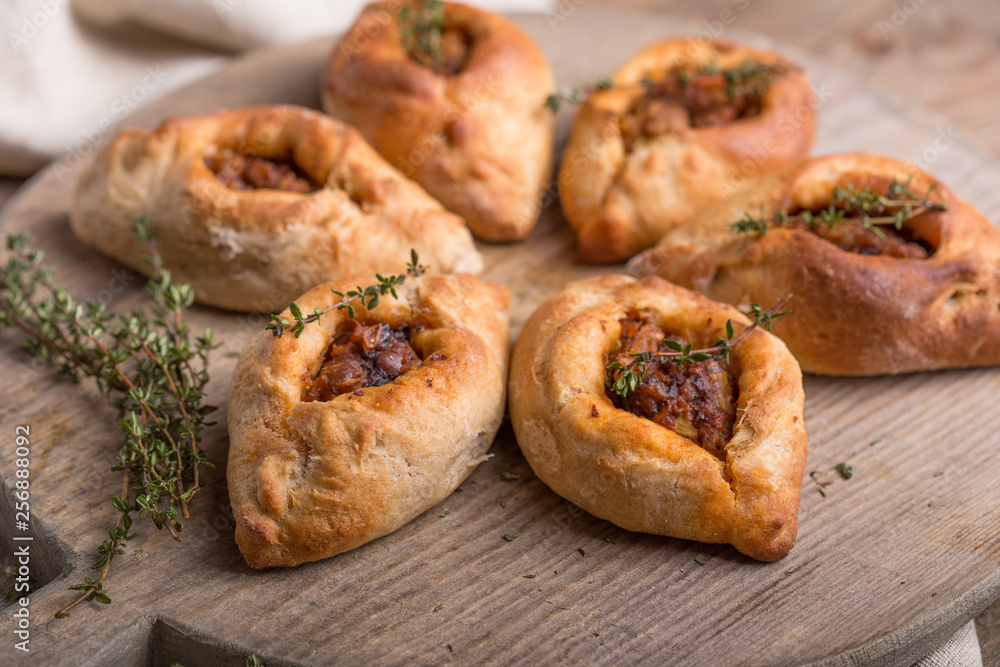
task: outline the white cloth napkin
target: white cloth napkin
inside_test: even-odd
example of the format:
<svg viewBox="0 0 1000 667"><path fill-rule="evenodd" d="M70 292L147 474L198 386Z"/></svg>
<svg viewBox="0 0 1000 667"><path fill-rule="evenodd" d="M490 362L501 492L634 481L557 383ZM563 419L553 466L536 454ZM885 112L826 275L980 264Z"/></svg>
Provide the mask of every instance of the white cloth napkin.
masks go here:
<svg viewBox="0 0 1000 667"><path fill-rule="evenodd" d="M970 621L967 625L963 626L958 632L914 665L914 667L983 667L981 650L974 621Z"/></svg>
<svg viewBox="0 0 1000 667"><path fill-rule="evenodd" d="M366 0L297 0L288 3L271 0L2 0L0 8L0 175L28 175L62 154L86 154L116 131L124 118L135 109L224 65L233 52L300 41L343 31L352 23ZM497 11L540 11L551 7L552 0L472 0L474 4Z"/></svg>

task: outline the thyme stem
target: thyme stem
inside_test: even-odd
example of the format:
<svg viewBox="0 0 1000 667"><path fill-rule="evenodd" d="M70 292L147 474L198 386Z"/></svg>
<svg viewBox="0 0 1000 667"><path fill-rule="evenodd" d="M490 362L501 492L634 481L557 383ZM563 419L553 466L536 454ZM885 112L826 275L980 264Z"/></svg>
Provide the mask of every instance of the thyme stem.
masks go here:
<svg viewBox="0 0 1000 667"><path fill-rule="evenodd" d="M100 576L94 583L86 584L82 594L55 613L55 618L61 618L69 615L70 611L78 605L102 590L103 584L109 572L112 561L121 540L115 540L115 550L108 558L105 563ZM122 497L127 497L129 490L129 469L126 467L123 477L123 486ZM123 525L128 512L120 510L115 532L117 532Z"/></svg>
<svg viewBox="0 0 1000 667"><path fill-rule="evenodd" d="M416 278L424 274L428 267L420 265L416 251L411 249L411 261L407 265L405 274L386 277L376 274L377 283L363 288L360 286L345 293L333 290L334 294L340 297L339 301L324 309L317 308L309 316L303 316L301 309L294 301L289 304L289 310L295 320L294 324L276 314L271 314L271 321L265 329L271 331L275 337L282 337L288 329L298 338L303 332L306 324L321 321L322 316L334 310L346 310L352 319L356 317L354 303L359 301L367 310L377 306L381 296L391 294L394 298L398 298L395 288L404 284L408 277Z"/></svg>
<svg viewBox="0 0 1000 667"><path fill-rule="evenodd" d="M554 112L558 111L562 103L580 104L596 91L613 89L627 91L640 89L648 95L656 97L669 96L677 85L681 91L692 89L702 77L720 77L725 85L725 96L731 101L743 96L761 92L777 78L799 69L784 63L767 64L755 62L749 59L737 66L720 69L711 62L698 68L676 67L660 78L654 78L648 72L639 83L628 83L614 84L610 77L602 76L591 82L581 81L570 87L559 88L547 97L546 106Z"/></svg>
<svg viewBox="0 0 1000 667"><path fill-rule="evenodd" d="M704 348L696 349L670 338L664 339L663 344L670 348L668 351L652 351L631 353L632 359L627 364L616 361L610 362L605 369L606 375L605 382L609 389L623 398L636 389L645 377L647 364L658 359L670 359L677 366L702 362L711 359L719 361L728 361L731 350L760 325L770 332L772 321L786 315L791 311L781 311L792 295L787 295L766 312L759 304L751 303L751 311L745 314L754 318L753 323L736 335L731 319L726 322L726 337L719 337L715 344Z"/></svg>
<svg viewBox="0 0 1000 667"><path fill-rule="evenodd" d="M43 253L28 248L27 234L7 236L7 247L13 254L0 269L0 325L13 326L26 334L25 349L44 360L58 363L58 372L78 382L93 377L100 392L117 411L121 440L117 464L111 469L123 471L123 495L111 497L119 519L97 551L100 556L92 569L100 569L100 576L69 588L82 593L56 614L62 618L83 601L111 602L104 585L116 556L124 553L125 543L138 535L130 532L133 512L148 513L157 529L165 527L175 540L180 540L179 507L183 519L190 516L188 504L200 485L199 467L211 466L199 448L200 433L214 407L202 404L208 379L208 355L215 346L209 329L192 341L183 317L195 298L189 286L172 283L154 247L150 262L154 270L146 288L153 301L151 308L122 315L107 313L107 303L78 303L53 280L52 270L42 263ZM147 221L140 219L135 222L140 241L151 242Z"/></svg>
<svg viewBox="0 0 1000 667"><path fill-rule="evenodd" d="M879 226L891 226L898 230L903 228L904 223L928 211L944 211L948 208L941 203L931 201L930 196L937 183L932 183L924 197L919 197L910 190L912 178L905 183L892 179L887 194L881 194L866 186L857 191L851 184L844 188L837 186L833 188L829 206L816 212L805 210L792 214L780 209L774 216L766 217L762 209L760 217L755 217L748 211L744 212L743 218L730 224L731 229L737 233L765 235L772 226L789 226L796 223L802 223L809 227L818 228L824 225L831 228L839 224L854 225L871 231L883 240L886 236Z"/></svg>
<svg viewBox="0 0 1000 667"><path fill-rule="evenodd" d="M405 6L400 13L400 31L404 50L419 64L429 68L439 74L444 71L444 56L442 50L442 32L444 25L444 2L440 0L417 0L415 10Z"/></svg>

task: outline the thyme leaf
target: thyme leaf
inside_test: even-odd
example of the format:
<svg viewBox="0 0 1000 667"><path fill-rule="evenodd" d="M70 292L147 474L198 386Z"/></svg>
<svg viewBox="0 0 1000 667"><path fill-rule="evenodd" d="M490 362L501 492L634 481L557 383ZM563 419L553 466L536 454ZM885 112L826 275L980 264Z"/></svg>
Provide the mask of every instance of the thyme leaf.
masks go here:
<svg viewBox="0 0 1000 667"><path fill-rule="evenodd" d="M399 26L403 48L415 62L440 74L444 69L444 56L442 48L442 33L445 21L443 0L417 0L414 7L402 7L399 17Z"/></svg>
<svg viewBox="0 0 1000 667"><path fill-rule="evenodd" d="M742 218L729 224L734 233L764 236L771 227L789 226L798 223L817 229L823 227L832 228L839 224L853 225L870 231L880 238L885 238L885 233L881 228L887 226L901 231L905 222L928 211L947 211L946 204L930 201L930 196L938 183L932 183L923 197L919 196L911 190L912 177L904 183L896 179L891 181L886 193L882 194L868 186L857 188L851 183L844 187L834 186L831 195L831 203L825 208L816 211L804 210L794 213L779 209L773 216L767 217L763 205L758 217L745 210Z"/></svg>
<svg viewBox="0 0 1000 667"><path fill-rule="evenodd" d="M204 404L209 352L216 347L210 329L195 337L184 318L194 299L194 291L187 285L174 283L155 249L155 240L146 218L134 220L137 239L149 245L152 276L145 287L153 306L121 316L108 312L106 303L78 302L54 280L52 269L43 264L44 253L30 248L26 233L6 237L10 257L0 269L0 325L19 329L27 336L24 346L28 352L56 365L59 373L77 382L92 378L103 397L117 410L117 422L122 438L113 471L122 472L121 494L110 498L118 519L97 550L97 559L91 568L101 571L95 579L85 575L83 582L69 588L82 593L55 614L62 618L85 600L105 604L112 602L104 584L112 565L138 533L132 531L133 517L148 514L156 529L165 529L179 542L189 503L201 487L200 468L213 467L200 448L201 433L215 407ZM67 563L62 576L69 576L74 568Z"/></svg>
<svg viewBox="0 0 1000 667"><path fill-rule="evenodd" d="M648 364L658 359L669 359L678 367L710 360L728 362L732 349L749 335L751 331L760 326L770 331L774 320L789 314L790 310L780 311L789 299L790 295L782 299L770 309L766 310L757 303L751 304L751 310L745 314L754 319L753 323L736 335L732 320L727 320L725 337L718 337L715 345L693 350L691 344L685 345L674 339L667 338L662 341L669 351L648 351L631 353L632 361L625 363L614 361L607 364L605 370L605 382L608 389L624 398L634 391L644 379Z"/></svg>
<svg viewBox="0 0 1000 667"><path fill-rule="evenodd" d="M675 67L662 76L655 77L647 71L638 84L615 84L610 76L600 76L592 82L580 81L571 86L559 88L547 97L546 107L555 112L559 111L562 103L582 104L593 92L612 89L621 90L642 90L644 94L655 97L681 95L680 103L686 97L703 90L707 77L722 77L726 98L731 101L746 95L763 95L769 85L779 78L797 69L785 63L762 63L747 59L738 66L721 69L712 62L699 67Z"/></svg>
<svg viewBox="0 0 1000 667"><path fill-rule="evenodd" d="M390 294L397 299L396 287L403 285L408 278L418 278L426 272L427 267L419 264L419 259L415 250L411 250L411 259L404 274L389 276L376 275L377 282L364 287L359 286L345 293L337 290L330 290L341 300L324 309L316 308L309 316L303 316L301 309L294 301L287 307L294 320L294 324L276 313L271 315L271 322L264 328L277 337L282 337L287 331L291 331L297 339L304 331L306 325L313 322L320 323L322 316L334 310L345 310L350 318L356 318L355 303L359 303L367 309L375 308L379 303L380 297Z"/></svg>

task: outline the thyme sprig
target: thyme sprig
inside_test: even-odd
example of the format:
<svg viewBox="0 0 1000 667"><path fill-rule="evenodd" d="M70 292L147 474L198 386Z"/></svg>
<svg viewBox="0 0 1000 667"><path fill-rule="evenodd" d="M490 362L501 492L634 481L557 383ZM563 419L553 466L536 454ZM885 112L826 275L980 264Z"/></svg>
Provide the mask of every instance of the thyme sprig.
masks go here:
<svg viewBox="0 0 1000 667"><path fill-rule="evenodd" d="M632 360L627 363L613 361L606 366L605 382L609 389L623 398L636 389L644 379L648 364L657 359L668 359L678 368L683 365L703 362L711 359L722 362L729 362L731 350L759 326L771 331L773 321L790 313L790 310L780 311L791 297L787 295L767 311L757 303L751 303L751 309L746 315L753 318L753 323L736 335L732 320L727 320L724 337L718 337L716 343L705 348L693 349L691 344L686 345L675 339L667 338L662 341L669 351L648 351L631 353Z"/></svg>
<svg viewBox="0 0 1000 667"><path fill-rule="evenodd" d="M403 48L418 64L431 69L440 74L444 68L444 57L442 47L442 32L445 21L443 0L417 0L415 8L403 7L400 12L399 25Z"/></svg>
<svg viewBox="0 0 1000 667"><path fill-rule="evenodd" d="M747 58L738 66L720 69L714 64L709 64L701 68L697 75L720 75L725 82L727 99L733 100L746 95L763 95L770 84L776 79L799 69L781 61L773 63L763 63ZM681 83L692 83L695 77L684 70L677 70Z"/></svg>
<svg viewBox="0 0 1000 667"><path fill-rule="evenodd" d="M116 411L122 442L113 471L123 472L122 494L111 498L118 516L116 524L98 550L98 559L92 569L102 569L99 577L71 587L83 593L56 614L59 618L84 601L111 602L104 584L115 557L124 553L125 543L138 536L131 531L133 513L140 517L147 512L157 529L166 528L177 541L189 512L188 505L200 488L199 467L213 467L199 447L207 416L217 408L203 404L208 375L208 354L215 347L210 329L195 339L183 317L195 298L190 286L173 283L156 252L146 219L138 219L135 224L139 239L151 245L153 274L146 286L153 303L149 311L136 310L125 316L107 312L107 304L90 301L79 303L55 282L52 270L43 264L43 252L28 248L28 234L8 235L6 244L12 255L0 270L0 325L15 327L28 335L23 347L30 353L58 365L58 372L78 382L90 378Z"/></svg>
<svg viewBox="0 0 1000 667"><path fill-rule="evenodd" d="M947 207L941 203L931 201L929 197L938 183L932 183L922 198L911 191L912 177L903 183L893 178L886 193L882 194L867 186L858 189L851 183L844 187L837 186L833 188L829 206L816 212L803 210L793 214L780 210L773 216L767 218L762 207L760 217L755 217L747 210L742 218L729 224L735 233L766 235L771 226L787 226L798 222L810 227L819 228L824 225L831 229L838 224L854 225L870 231L882 239L886 238L881 226L889 226L901 231L905 222L928 211L946 211Z"/></svg>
<svg viewBox="0 0 1000 667"><path fill-rule="evenodd" d="M608 76L600 76L593 82L581 81L569 87L561 87L547 97L545 106L554 112L558 112L563 101L577 105L583 103L589 95L598 90L607 90L614 87L612 79Z"/></svg>
<svg viewBox="0 0 1000 667"><path fill-rule="evenodd" d="M315 308L310 315L304 316L300 306L292 301L288 307L295 324L277 314L271 314L271 322L265 327L276 337L282 337L286 331L291 331L297 339L304 331L306 324L320 322L322 316L334 310L346 310L350 318L356 318L354 303L359 301L365 308L370 310L378 305L380 297L391 294L394 298L398 298L395 288L404 284L408 277L416 278L424 274L428 267L419 264L417 252L411 249L411 260L407 265L405 274L385 277L376 273L377 283L364 287L359 286L345 293L337 290L330 290L341 299L325 309Z"/></svg>
<svg viewBox="0 0 1000 667"><path fill-rule="evenodd" d="M610 76L600 76L592 82L581 81L570 87L560 88L547 97L546 106L554 112L559 111L562 103L581 104L595 91L610 90L641 90L647 95L655 97L669 96L693 88L702 77L721 76L724 82L727 99L731 101L743 96L754 94L763 94L774 80L798 69L782 62L772 63L760 63L747 58L738 66L720 69L714 62L695 68L675 67L662 78L655 78L649 73L645 74L638 84L614 84Z"/></svg>

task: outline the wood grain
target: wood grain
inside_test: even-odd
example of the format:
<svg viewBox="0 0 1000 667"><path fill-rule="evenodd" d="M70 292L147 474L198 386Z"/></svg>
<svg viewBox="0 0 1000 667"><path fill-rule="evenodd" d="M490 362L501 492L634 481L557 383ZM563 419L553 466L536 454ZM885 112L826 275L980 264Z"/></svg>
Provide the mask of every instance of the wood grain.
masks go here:
<svg viewBox="0 0 1000 667"><path fill-rule="evenodd" d="M860 380L806 378L809 469L829 484L825 499L809 476L804 483L799 542L788 558L776 564L756 564L729 548L624 532L569 505L533 477L505 425L487 462L451 497L396 533L339 557L289 570L253 572L236 551L222 468L209 475L182 545L160 533L135 540L109 583L114 604L57 621L50 615L69 598L58 572L67 560L85 570L113 513L107 500L117 480L107 469L116 440L111 413L91 389L69 386L13 348L17 334L2 334L6 383L0 390L0 422L10 433L18 423L32 426L33 573L42 587L32 597L32 661L41 664L239 664L254 651L269 664L511 663L614 664L641 659L680 664L749 663L910 664L1000 596L1000 460L995 455L1000 417L993 408L1000 380L999 370L962 371ZM906 159L932 145L942 128L933 119L872 91L842 71L805 56L808 72L828 98L821 108L818 152L867 148ZM141 280L73 242L67 223L73 169L47 169L5 212L3 231L30 229L76 297L109 297L118 310L142 305ZM317 77L330 41L250 55L224 73L149 107L136 121L151 124L167 113L188 113L253 102L293 102L315 106ZM562 84L609 71L646 41L698 28L667 18L616 16L581 9L555 31L542 16L519 19L547 51ZM484 247L490 278L507 281L515 295L515 330L539 300L567 281L596 271L575 261L572 237L555 207L548 208L537 232L524 244ZM1000 164L956 141L928 167L995 220L1000 212ZM228 355L263 326L264 318L195 308L193 322L215 329L226 343L214 362L210 397L222 405L235 358ZM225 462L225 410L204 440L210 459ZM5 455L0 472L5 499L10 495L14 461ZM833 468L846 459L858 470L852 480L839 479ZM0 542L11 543L10 516L2 516ZM571 110L560 116L560 136L564 138ZM520 479L501 481L506 470Z"/></svg>

